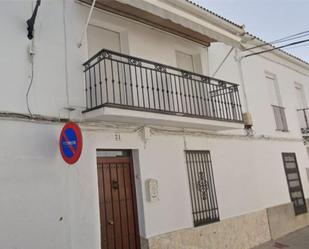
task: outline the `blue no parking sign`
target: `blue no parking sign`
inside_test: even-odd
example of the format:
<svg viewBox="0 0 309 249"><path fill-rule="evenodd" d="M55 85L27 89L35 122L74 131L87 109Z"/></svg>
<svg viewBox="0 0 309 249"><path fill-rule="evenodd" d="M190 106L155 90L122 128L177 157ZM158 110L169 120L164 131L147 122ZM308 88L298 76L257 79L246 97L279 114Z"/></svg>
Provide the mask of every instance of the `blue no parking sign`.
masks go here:
<svg viewBox="0 0 309 249"><path fill-rule="evenodd" d="M61 154L65 162L69 164L73 164L77 162L80 157L82 150L83 144L81 131L79 127L76 123L70 122L66 124L65 125L62 129L59 141L59 143Z"/></svg>

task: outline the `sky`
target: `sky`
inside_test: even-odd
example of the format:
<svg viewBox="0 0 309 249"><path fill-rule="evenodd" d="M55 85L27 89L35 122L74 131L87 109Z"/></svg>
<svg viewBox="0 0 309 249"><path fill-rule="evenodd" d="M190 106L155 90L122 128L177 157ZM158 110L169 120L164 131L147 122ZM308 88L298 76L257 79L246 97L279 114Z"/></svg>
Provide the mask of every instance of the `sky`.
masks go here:
<svg viewBox="0 0 309 249"><path fill-rule="evenodd" d="M263 39L268 42L294 34L309 30L309 0L193 0L198 4L240 25L244 24L246 31ZM286 48L286 51L309 62L309 42L297 45L293 48ZM309 39L309 35L299 39Z"/></svg>

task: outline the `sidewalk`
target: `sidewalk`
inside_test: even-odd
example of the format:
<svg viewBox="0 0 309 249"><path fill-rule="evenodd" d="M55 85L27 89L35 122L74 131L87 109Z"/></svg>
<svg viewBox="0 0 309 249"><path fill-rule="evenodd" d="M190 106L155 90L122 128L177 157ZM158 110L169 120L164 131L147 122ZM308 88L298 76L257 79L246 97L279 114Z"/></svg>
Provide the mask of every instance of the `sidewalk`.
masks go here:
<svg viewBox="0 0 309 249"><path fill-rule="evenodd" d="M275 241L271 241L260 246L252 248L255 249L274 249L279 248L283 249L287 248L292 249L309 249L309 226L305 228L297 231L283 237Z"/></svg>

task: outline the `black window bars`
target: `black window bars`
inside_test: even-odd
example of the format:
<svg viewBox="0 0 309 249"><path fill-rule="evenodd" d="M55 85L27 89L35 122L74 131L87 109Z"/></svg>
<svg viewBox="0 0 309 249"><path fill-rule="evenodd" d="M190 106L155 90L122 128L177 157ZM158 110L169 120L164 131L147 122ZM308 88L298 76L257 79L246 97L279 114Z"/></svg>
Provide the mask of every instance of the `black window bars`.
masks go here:
<svg viewBox="0 0 309 249"><path fill-rule="evenodd" d="M147 60L142 59L103 49L85 63L84 64L85 85L86 99L86 108L85 112L106 106L129 109L179 115L235 122L243 122L242 111L239 93L238 85L169 66Z"/></svg>
<svg viewBox="0 0 309 249"><path fill-rule="evenodd" d="M306 200L305 199L301 180L295 153L282 153L282 157L288 185L291 200L293 203L294 207L295 215L299 215L307 212Z"/></svg>
<svg viewBox="0 0 309 249"><path fill-rule="evenodd" d="M215 186L212 166L211 159L209 151L185 151L186 155L186 161L187 165L191 197L192 211L193 216L194 226L198 226L216 222L220 220Z"/></svg>

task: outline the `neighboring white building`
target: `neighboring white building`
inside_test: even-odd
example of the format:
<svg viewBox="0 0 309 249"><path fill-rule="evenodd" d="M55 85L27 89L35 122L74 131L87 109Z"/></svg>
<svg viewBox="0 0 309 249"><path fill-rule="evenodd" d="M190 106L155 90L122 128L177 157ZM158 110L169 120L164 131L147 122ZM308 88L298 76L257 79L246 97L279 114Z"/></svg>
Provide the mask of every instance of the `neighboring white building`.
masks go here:
<svg viewBox="0 0 309 249"><path fill-rule="evenodd" d="M309 162L306 141L307 128L305 116L309 92L309 64L280 50L244 58L248 54L269 49L264 42L249 34L241 27L186 0L97 0L85 36L81 39L92 1L56 0L43 0L39 8L33 41L27 39L26 21L32 14L36 1L0 1L1 51L0 134L0 249L145 249L192 249L213 248L246 249L288 233L309 224L307 209L309 194L308 170ZM79 124L83 137L83 151L77 163L70 166L63 161L59 148L59 138L62 127L69 120ZM250 50L244 50L261 44L266 45ZM253 125L250 130L250 113Z"/></svg>

